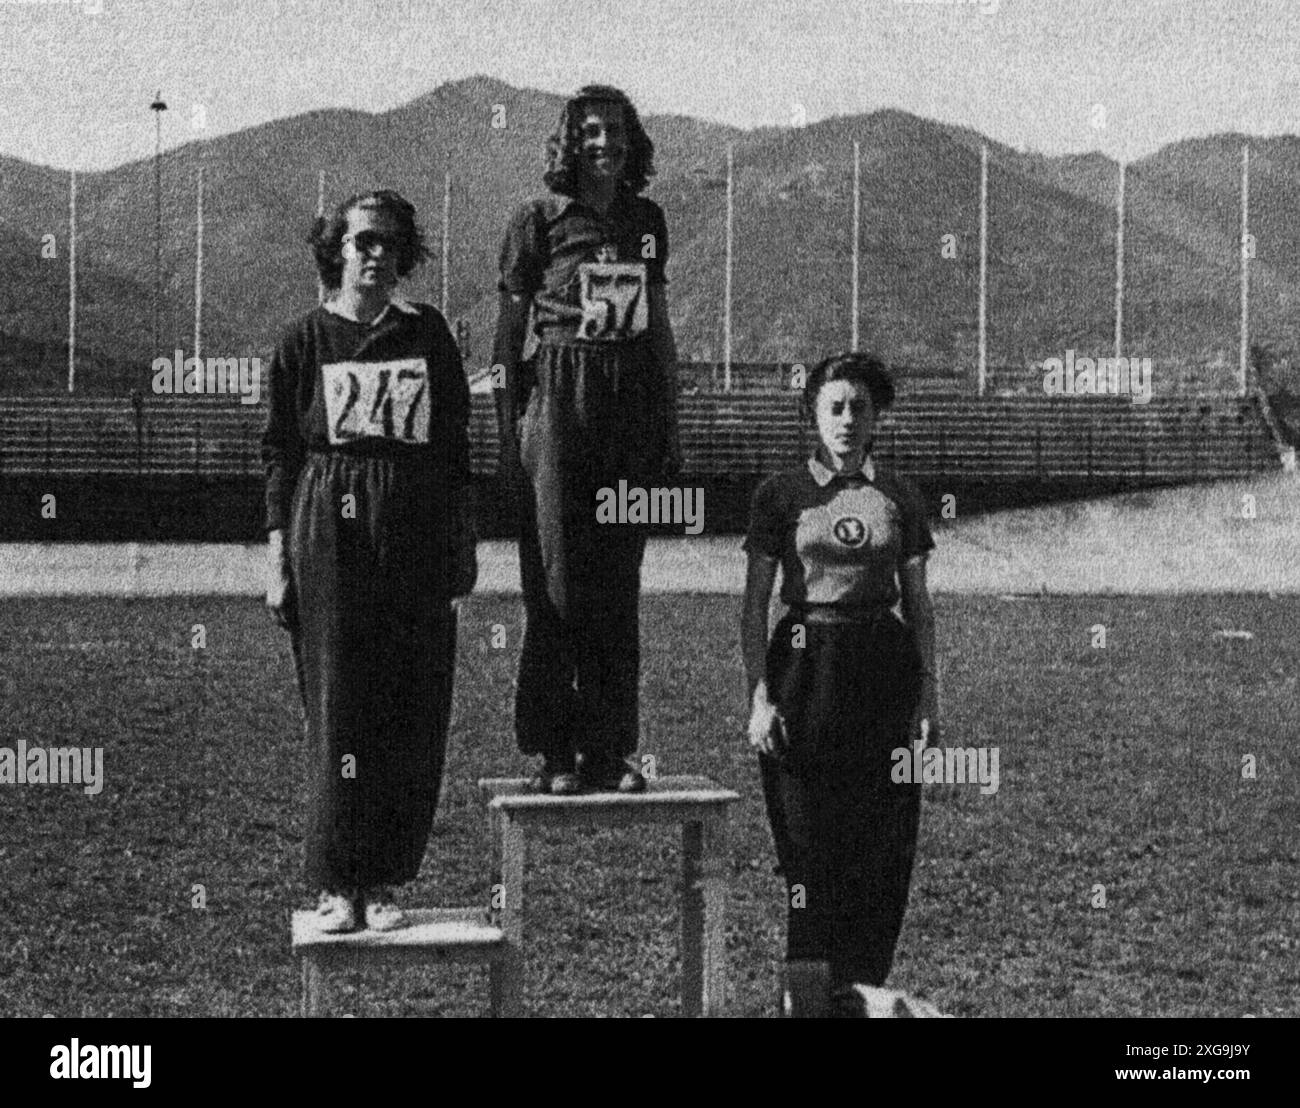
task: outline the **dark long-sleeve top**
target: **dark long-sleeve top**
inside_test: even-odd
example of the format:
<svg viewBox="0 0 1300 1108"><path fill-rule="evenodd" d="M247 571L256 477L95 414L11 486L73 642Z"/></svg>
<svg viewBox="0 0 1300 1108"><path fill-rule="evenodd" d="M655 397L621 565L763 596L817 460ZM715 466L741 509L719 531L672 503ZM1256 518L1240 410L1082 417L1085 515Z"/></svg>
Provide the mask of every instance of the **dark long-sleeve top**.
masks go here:
<svg viewBox="0 0 1300 1108"><path fill-rule="evenodd" d="M440 469L449 503L454 504L470 483L468 429L469 393L460 353L442 315L429 304L409 304L396 298L374 322L362 324L321 305L295 321L283 332L269 365L269 417L261 443L266 476L265 527L267 531L287 528L296 480L309 451L338 451L407 460Z"/></svg>
<svg viewBox="0 0 1300 1108"><path fill-rule="evenodd" d="M621 189L608 210L602 214L578 199L557 195L531 200L513 211L500 251L500 291L532 297L535 329L540 334L551 329L571 330L583 316L583 271L606 269L622 270L625 277L633 277L642 286L667 284L668 234L664 212L656 202Z"/></svg>

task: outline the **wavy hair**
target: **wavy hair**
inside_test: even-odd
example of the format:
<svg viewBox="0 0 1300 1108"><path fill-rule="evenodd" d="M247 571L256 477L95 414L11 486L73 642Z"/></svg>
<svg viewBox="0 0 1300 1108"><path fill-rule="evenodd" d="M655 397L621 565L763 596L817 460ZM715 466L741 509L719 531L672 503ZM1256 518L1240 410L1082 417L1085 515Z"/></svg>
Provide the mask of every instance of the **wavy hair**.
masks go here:
<svg viewBox="0 0 1300 1108"><path fill-rule="evenodd" d="M414 206L395 190L382 189L352 195L336 207L331 214L316 217L307 240L312 249L321 283L329 290L337 290L341 283L343 269L342 244L348 229L348 214L354 207L384 213L401 229L401 242L398 249L397 270L399 276L406 277L429 256L423 233L418 225Z"/></svg>
<svg viewBox="0 0 1300 1108"><path fill-rule="evenodd" d="M803 396L804 414L811 420L815 419L817 396L824 385L837 380L853 381L866 388L871 398L874 411L878 415L894 402L895 388L891 374L882 359L875 354L863 352L852 352L832 356L818 363L808 375Z"/></svg>
<svg viewBox="0 0 1300 1108"><path fill-rule="evenodd" d="M580 176L579 171L582 138L581 127L587 110L593 103L616 104L622 108L627 135L627 154L620 185L635 195L642 192L655 172L653 162L654 146L642 125L636 109L625 93L611 86L587 84L565 103L555 131L546 142L546 167L542 180L552 192L572 197L578 194Z"/></svg>

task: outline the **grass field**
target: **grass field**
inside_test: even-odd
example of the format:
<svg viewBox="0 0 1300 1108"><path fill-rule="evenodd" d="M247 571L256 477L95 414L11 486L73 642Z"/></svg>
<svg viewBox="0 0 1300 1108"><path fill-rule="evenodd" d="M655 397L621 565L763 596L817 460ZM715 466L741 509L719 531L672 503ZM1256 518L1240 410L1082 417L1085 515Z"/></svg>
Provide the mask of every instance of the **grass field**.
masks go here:
<svg viewBox="0 0 1300 1108"><path fill-rule="evenodd" d="M961 1016L1300 1015L1300 860L1297 731L1300 599L1249 596L1019 599L941 596L937 602L947 744L1000 747L1001 784L995 796L964 785L927 787L918 866L892 981ZM300 981L288 947L288 911L311 898L301 882L300 727L287 642L251 598L137 600L11 599L0 603L0 745L104 746L106 785L94 798L74 786L0 785L0 1015L296 1015ZM659 773L705 773L741 792L733 823L729 952L734 1015L773 1015L785 917L754 766L742 736L735 597L645 597L643 753L655 755ZM666 1015L676 1013L676 843L670 834L592 832L548 839L529 868L528 1006L535 1015ZM510 735L510 699L522 614L517 598L476 597L463 612L456 707L446 786L415 902L437 904L487 903L488 839L476 779L526 771ZM360 1014L484 1014L487 987L474 970L455 968L346 982L339 1009ZM507 649L490 647L492 624L509 628ZM1255 755L1258 778L1242 779L1242 755ZM207 648L192 649L192 626L204 624ZM1091 627L1105 625L1107 647L1093 648ZM195 884L205 886L206 908L192 908ZM1095 886L1104 885L1108 908L1094 908ZM1253 639L1221 637L1223 630L1250 630Z"/></svg>

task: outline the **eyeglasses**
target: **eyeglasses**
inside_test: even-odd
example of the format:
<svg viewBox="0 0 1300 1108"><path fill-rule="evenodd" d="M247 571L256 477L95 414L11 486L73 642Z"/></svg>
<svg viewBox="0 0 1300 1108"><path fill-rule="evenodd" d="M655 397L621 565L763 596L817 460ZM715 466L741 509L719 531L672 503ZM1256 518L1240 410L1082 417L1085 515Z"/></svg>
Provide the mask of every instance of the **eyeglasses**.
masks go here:
<svg viewBox="0 0 1300 1108"><path fill-rule="evenodd" d="M377 246L382 246L386 253L394 253L400 245L398 239L373 231L365 230L354 234L352 233L344 234L342 242L351 243L360 254L370 255Z"/></svg>

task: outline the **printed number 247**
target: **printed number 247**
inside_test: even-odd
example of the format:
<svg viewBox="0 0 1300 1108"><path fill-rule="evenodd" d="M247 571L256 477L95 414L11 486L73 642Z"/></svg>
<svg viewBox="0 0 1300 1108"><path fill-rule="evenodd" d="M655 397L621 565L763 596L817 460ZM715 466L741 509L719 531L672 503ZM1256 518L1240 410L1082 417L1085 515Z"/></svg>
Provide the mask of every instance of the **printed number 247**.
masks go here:
<svg viewBox="0 0 1300 1108"><path fill-rule="evenodd" d="M347 393L334 426L334 438L338 440L373 435L410 441L416 438L416 421L427 384L426 373L413 369L379 369L365 384L373 383L373 395L365 396L362 382L355 371L347 372Z"/></svg>

